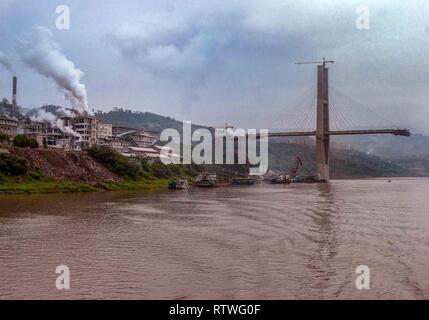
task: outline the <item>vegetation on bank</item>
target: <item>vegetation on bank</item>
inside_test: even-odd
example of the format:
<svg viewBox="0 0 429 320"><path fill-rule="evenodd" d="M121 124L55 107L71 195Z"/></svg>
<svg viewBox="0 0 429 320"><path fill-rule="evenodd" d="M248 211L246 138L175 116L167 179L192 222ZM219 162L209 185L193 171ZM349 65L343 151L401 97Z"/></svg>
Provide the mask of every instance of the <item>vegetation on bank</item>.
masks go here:
<svg viewBox="0 0 429 320"><path fill-rule="evenodd" d="M25 135L19 134L15 136L15 137L13 140L13 144L15 147L24 148L38 148L39 146L38 142L34 139Z"/></svg>
<svg viewBox="0 0 429 320"><path fill-rule="evenodd" d="M121 180L116 182L110 182L99 185L106 190L132 190L137 189L146 190L150 190L166 188L168 181L172 179L185 178L192 180L199 173L194 166L177 165L175 164L166 165L158 161L151 163L143 159L139 159L131 160L113 150L106 146L95 146L87 150L88 154L96 161L121 178Z"/></svg>
<svg viewBox="0 0 429 320"><path fill-rule="evenodd" d="M198 173L195 167L191 166L173 165L165 165L160 162L150 163L144 160L131 160L121 155L108 147L102 146L96 146L87 150L88 154L96 161L118 176L121 179L117 181L108 181L92 185L84 183L79 183L66 180L57 180L46 177L40 170L31 169L26 159L9 154L0 154L0 193L18 194L45 193L86 192L109 190L113 191L122 190L150 190L165 189L170 179L186 178L192 181Z"/></svg>
<svg viewBox="0 0 429 320"><path fill-rule="evenodd" d="M101 190L93 186L87 184L83 184L62 180L59 181L47 179L39 180L35 180L28 178L29 179L13 180L9 180L0 184L0 194L21 194L44 193L59 193L82 192L91 192Z"/></svg>
<svg viewBox="0 0 429 320"><path fill-rule="evenodd" d="M0 193L18 194L33 193L81 192L96 191L97 189L93 186L86 184L70 182L70 181L50 179L46 177L38 170L30 170L28 163L24 158L17 157L10 154L0 154Z"/></svg>
<svg viewBox="0 0 429 320"><path fill-rule="evenodd" d="M109 147L105 146L93 146L87 150L88 154L95 160L120 177L125 180L137 181L138 180L148 180L180 177L184 176L189 177L196 176L198 173L195 166L191 166L172 164L166 165L159 161L151 163L144 159L133 159L131 160L115 151Z"/></svg>

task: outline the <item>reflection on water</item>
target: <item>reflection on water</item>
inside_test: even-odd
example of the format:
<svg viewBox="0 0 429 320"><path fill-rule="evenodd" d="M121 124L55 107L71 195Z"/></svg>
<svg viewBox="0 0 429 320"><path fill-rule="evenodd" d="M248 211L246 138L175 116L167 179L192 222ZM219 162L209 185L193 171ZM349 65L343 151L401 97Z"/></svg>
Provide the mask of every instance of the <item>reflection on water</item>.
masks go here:
<svg viewBox="0 0 429 320"><path fill-rule="evenodd" d="M381 180L335 181L329 184L263 185L247 187L230 187L211 189L193 189L154 193L123 192L59 195L0 196L0 299L17 298L130 298L134 299L161 298L186 299L194 298L249 299L286 298L429 298L429 201L427 197L429 189L429 179L410 180L395 180L391 183ZM69 265L71 272L71 290L58 292L55 287L55 267L61 264ZM371 271L371 289L362 291L355 289L355 267L363 264L369 266Z"/></svg>

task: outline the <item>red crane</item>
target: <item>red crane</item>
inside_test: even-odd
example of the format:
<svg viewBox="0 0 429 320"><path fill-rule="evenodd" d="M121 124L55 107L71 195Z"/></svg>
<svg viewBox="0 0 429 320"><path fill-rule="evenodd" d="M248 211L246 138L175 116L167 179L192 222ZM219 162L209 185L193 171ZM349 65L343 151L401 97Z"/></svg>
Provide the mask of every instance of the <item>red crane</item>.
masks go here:
<svg viewBox="0 0 429 320"><path fill-rule="evenodd" d="M298 169L300 165L302 168L302 161L300 157L298 156L297 158L294 166L290 173L290 175L292 178L297 176L298 174Z"/></svg>

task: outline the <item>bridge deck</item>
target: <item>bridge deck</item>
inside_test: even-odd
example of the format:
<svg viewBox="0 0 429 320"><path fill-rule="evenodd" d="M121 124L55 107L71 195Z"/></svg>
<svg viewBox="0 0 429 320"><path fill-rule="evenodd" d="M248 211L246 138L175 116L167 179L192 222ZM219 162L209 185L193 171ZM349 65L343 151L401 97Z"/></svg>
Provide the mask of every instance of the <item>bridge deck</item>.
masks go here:
<svg viewBox="0 0 429 320"><path fill-rule="evenodd" d="M401 136L410 136L410 131L407 129L374 129L370 130L353 130L333 131L329 131L327 135L357 135L378 134L391 134ZM313 136L317 135L315 131L311 131L307 132L269 132L268 135L270 137L292 137ZM259 138L259 135L256 136Z"/></svg>

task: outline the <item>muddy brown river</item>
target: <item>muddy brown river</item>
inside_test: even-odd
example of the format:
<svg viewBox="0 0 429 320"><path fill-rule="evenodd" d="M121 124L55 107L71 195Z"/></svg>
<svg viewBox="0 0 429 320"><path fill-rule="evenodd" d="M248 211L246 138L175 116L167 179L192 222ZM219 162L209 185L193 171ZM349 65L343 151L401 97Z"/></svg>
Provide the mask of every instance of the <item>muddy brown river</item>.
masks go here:
<svg viewBox="0 0 429 320"><path fill-rule="evenodd" d="M339 180L326 184L263 185L154 192L111 192L84 194L13 196L0 196L0 299L88 299L121 298L140 299L332 299L429 299L429 179L395 179L389 184L386 179L374 180ZM370 289L358 290L356 286L356 268L359 264L368 266L370 273ZM65 264L70 270L70 290L56 289L56 268Z"/></svg>

